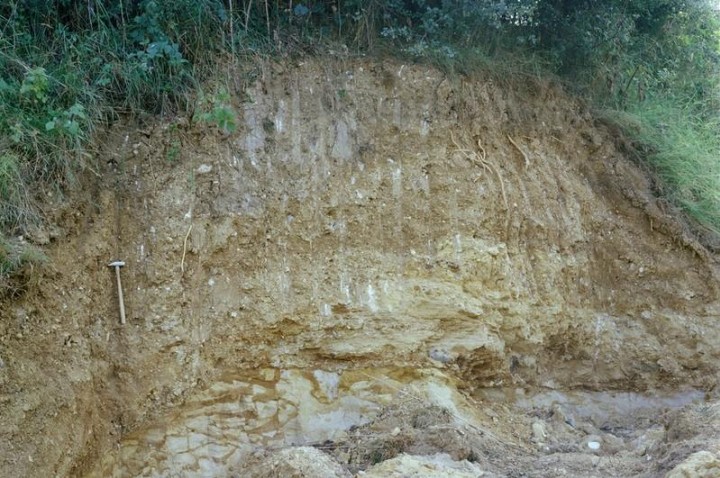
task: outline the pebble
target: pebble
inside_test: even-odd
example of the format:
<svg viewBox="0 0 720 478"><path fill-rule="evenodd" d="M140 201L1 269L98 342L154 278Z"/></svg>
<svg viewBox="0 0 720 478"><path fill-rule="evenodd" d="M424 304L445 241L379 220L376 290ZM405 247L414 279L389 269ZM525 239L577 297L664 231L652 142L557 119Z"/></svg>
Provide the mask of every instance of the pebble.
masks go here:
<svg viewBox="0 0 720 478"><path fill-rule="evenodd" d="M532 432L534 441L540 443L544 442L547 436L545 424L541 422L537 421L532 424Z"/></svg>
<svg viewBox="0 0 720 478"><path fill-rule="evenodd" d="M567 415L564 411L559 405L555 404L552 408L552 417L554 421L559 424L566 424L574 428L575 428L575 418L571 415Z"/></svg>
<svg viewBox="0 0 720 478"><path fill-rule="evenodd" d="M601 445L600 444L599 442L595 441L589 441L588 443L587 441L587 446L592 450L599 450Z"/></svg>
<svg viewBox="0 0 720 478"><path fill-rule="evenodd" d="M454 359L449 352L445 350L436 348L432 348L428 354L430 358L436 361L443 363L448 363Z"/></svg>

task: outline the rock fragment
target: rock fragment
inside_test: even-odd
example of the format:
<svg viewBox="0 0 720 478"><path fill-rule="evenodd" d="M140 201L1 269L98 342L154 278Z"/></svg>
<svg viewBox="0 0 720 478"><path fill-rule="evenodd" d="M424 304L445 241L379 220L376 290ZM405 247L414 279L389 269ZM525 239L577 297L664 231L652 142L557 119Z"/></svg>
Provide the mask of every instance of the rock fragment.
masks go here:
<svg viewBox="0 0 720 478"><path fill-rule="evenodd" d="M249 478L296 478L315 477L338 478L348 478L352 475L340 465L331 459L328 455L313 447L296 447L283 449L270 455L266 458L244 470L242 476Z"/></svg>
<svg viewBox="0 0 720 478"><path fill-rule="evenodd" d="M454 461L448 454L439 453L431 456L423 456L402 454L396 457L373 466L358 476L365 478L475 478L481 477L489 478L491 477L476 465L465 460L461 461Z"/></svg>
<svg viewBox="0 0 720 478"><path fill-rule="evenodd" d="M716 455L708 451L700 451L692 454L667 474L665 478L715 478L720 476L720 461Z"/></svg>

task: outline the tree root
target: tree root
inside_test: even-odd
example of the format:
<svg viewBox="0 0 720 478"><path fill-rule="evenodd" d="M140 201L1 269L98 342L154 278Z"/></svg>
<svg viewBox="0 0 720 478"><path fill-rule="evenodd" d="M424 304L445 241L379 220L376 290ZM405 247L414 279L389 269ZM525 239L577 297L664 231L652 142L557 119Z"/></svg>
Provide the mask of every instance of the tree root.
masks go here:
<svg viewBox="0 0 720 478"><path fill-rule="evenodd" d="M504 180L498 168L492 163L488 161L486 152L478 138L477 142L477 146L480 152L480 154L474 151L461 147L455 139L451 130L450 137L455 146L457 151L462 153L470 162L488 172L497 176L501 190L504 205L506 210L509 210L507 198L504 186Z"/></svg>

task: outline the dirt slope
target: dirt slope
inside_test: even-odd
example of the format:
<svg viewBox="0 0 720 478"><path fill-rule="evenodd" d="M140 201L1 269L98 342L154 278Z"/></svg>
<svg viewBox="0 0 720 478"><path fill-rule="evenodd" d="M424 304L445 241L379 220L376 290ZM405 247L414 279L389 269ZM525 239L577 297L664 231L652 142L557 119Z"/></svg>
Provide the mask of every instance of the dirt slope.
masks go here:
<svg viewBox="0 0 720 478"><path fill-rule="evenodd" d="M54 210L61 237L48 248L51 264L21 299L0 304L0 473L4 476L224 476L262 447L351 438L334 432L371 421L382 407L393 407L403 387L414 384L428 403L443 407L485 403L495 416L477 418L477 409L453 415L496 430L503 441L527 450L528 459L503 468L502 461L466 454L500 477L529 470L540 452L573 460L568 449L544 447L538 427L567 442L604 431L589 417L587 432L534 424L539 419L481 394L492 387L510 402L539 390L641 392L658 395L694 390L711 395L718 377L720 303L716 262L651 195L647 178L618 152L610 135L595 126L586 110L555 87L533 81L524 89L486 79L452 80L429 68L391 63L335 60L259 67L252 75L228 71L227 82L239 120L238 130L228 135L181 118L164 124L111 131L99 156L102 168L71 206ZM691 447L672 448L672 437L663 435L645 448L666 444L665 461L637 452L630 431L613 453L625 453L639 469L619 465L606 473L663 474L699 448L718 452L710 434ZM127 262L123 275L129 324L119 327L114 278L106 263L117 257ZM201 441L223 449L216 453L173 444L172 437L189 442L198 429L189 422L213 416L202 428ZM584 449L571 470L594 470L593 454ZM441 373L431 391L426 374ZM659 424L660 412L643 430ZM331 421L321 427L317 413ZM419 450L430 455L442 448Z"/></svg>

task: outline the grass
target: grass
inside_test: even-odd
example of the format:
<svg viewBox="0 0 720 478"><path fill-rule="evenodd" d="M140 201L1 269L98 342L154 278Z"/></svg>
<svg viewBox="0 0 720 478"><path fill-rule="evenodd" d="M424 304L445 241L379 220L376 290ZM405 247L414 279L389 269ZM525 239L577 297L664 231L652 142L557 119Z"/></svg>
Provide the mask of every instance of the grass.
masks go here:
<svg viewBox="0 0 720 478"><path fill-rule="evenodd" d="M46 262L47 258L38 248L23 242L18 239L11 240L0 233L0 298L10 297L19 295L24 292L31 277L33 268L40 266Z"/></svg>
<svg viewBox="0 0 720 478"><path fill-rule="evenodd" d="M28 223L34 214L32 212L32 208L29 204L28 193L27 189L24 183L22 169L22 161L20 157L10 152L6 152L0 156L0 218L3 226L15 224Z"/></svg>
<svg viewBox="0 0 720 478"><path fill-rule="evenodd" d="M27 227L42 221L38 206L49 187L58 193L76 186L75 178L86 166L96 169L85 153L97 129L105 127L121 116L163 115L195 109L197 86L211 75L217 58L234 50L238 59L253 46L254 32L249 28L229 39L226 15L219 0L186 0L96 1L91 11L84 3L71 0L33 2L9 1L0 4L0 231L6 238L23 235ZM0 266L0 281L23 269L31 260L32 253L24 254L20 242L7 247ZM219 102L209 113L207 120L225 131L236 125ZM174 148L167 153L169 161L178 158L179 152ZM244 48L230 47L242 38Z"/></svg>
<svg viewBox="0 0 720 478"><path fill-rule="evenodd" d="M720 235L720 159L720 117L703 118L694 106L667 99L656 99L629 106L626 111L608 111L604 114L621 127L623 131L645 149L645 159L662 181L662 194L683 210L701 226Z"/></svg>

